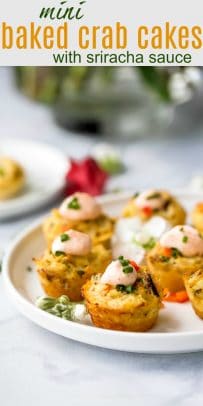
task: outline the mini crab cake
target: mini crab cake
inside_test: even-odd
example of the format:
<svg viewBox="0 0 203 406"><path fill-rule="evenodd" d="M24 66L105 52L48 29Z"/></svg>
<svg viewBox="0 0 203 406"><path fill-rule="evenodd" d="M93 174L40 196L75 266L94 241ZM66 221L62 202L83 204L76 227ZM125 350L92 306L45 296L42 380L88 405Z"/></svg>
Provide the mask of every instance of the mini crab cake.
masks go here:
<svg viewBox="0 0 203 406"><path fill-rule="evenodd" d="M77 301L81 300L81 287L92 275L99 272L103 273L106 267L112 259L110 250L109 250L102 245L92 246L90 237L86 234L73 230L69 230L55 239L52 245L52 250L46 252L40 259L36 259L37 270L41 284L44 290L49 296L56 297L63 295L67 295L70 299L70 300Z"/></svg>
<svg viewBox="0 0 203 406"><path fill-rule="evenodd" d="M184 289L183 274L191 274L203 266L203 240L196 229L188 225L182 226L181 225L173 228L164 234L156 245L148 255L147 258L147 263L153 280L160 294L163 294L164 289L166 289L171 293L180 291Z"/></svg>
<svg viewBox="0 0 203 406"><path fill-rule="evenodd" d="M155 215L163 217L166 220L173 226L180 224L184 224L186 216L185 210L175 198L166 191L162 190L152 190L148 190L140 194L137 194L133 197L131 199L126 206L123 211L123 217L131 217L138 216L144 221L148 220Z"/></svg>
<svg viewBox="0 0 203 406"><path fill-rule="evenodd" d="M140 268L133 262L127 260L120 256L119 259L112 262L107 268L103 275L98 275L94 276L83 286L82 291L90 315L95 326L103 328L115 330L140 332L149 330L156 322L160 306L160 299L150 276L145 270Z"/></svg>
<svg viewBox="0 0 203 406"><path fill-rule="evenodd" d="M43 227L44 234L49 248L53 241L57 236L71 228L90 235L93 245L102 244L109 248L114 225L114 221L109 217L103 213L101 207L94 198L86 193L80 193L78 192L64 200L59 209L54 209L49 217L45 221Z"/></svg>
<svg viewBox="0 0 203 406"><path fill-rule="evenodd" d="M0 158L0 200L5 200L10 198L14 196L19 192L21 191L24 186L25 182L25 177L24 172L21 166L15 161L10 159L10 158L9 158L4 157Z"/></svg>
<svg viewBox="0 0 203 406"><path fill-rule="evenodd" d="M201 202L197 204L193 210L191 215L192 221L193 226L202 234L203 234L203 202Z"/></svg>
<svg viewBox="0 0 203 406"><path fill-rule="evenodd" d="M196 314L202 319L203 319L203 268L197 270L192 274L188 275L184 275L184 281L186 290L188 295Z"/></svg>

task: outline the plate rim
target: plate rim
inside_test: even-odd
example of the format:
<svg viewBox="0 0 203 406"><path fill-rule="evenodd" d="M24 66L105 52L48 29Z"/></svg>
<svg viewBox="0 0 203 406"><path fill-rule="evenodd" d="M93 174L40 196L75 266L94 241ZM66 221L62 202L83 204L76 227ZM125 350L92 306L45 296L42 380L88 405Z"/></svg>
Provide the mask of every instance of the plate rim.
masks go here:
<svg viewBox="0 0 203 406"><path fill-rule="evenodd" d="M32 211L36 211L44 207L47 203L47 205L53 200L57 198L63 190L65 186L65 171L63 180L62 178L60 184L55 191L49 191L44 197L42 194L39 202L36 200L32 202L29 202L29 206L25 206L22 213L22 208L18 207L12 213L10 209L8 211L4 208L2 208L3 212L0 212L0 222L5 220L14 218L26 213L31 213ZM65 165L65 159L67 163L67 171L70 161L69 157L58 147L48 142L32 139L28 140L22 137L15 137L9 136L5 141L5 143L14 142L15 144L19 143L20 144L26 144L32 148L32 144L33 145L39 148L42 146L43 148L47 148L53 152L57 153L63 160Z"/></svg>
<svg viewBox="0 0 203 406"><path fill-rule="evenodd" d="M203 350L203 331L165 332L125 332L98 328L98 327L61 319L53 315L47 313L38 308L21 294L12 281L10 273L10 263L15 252L19 244L31 234L37 232L37 230L41 228L42 220L47 217L43 215L21 231L10 243L4 255L2 263L2 273L5 289L8 295L12 300L20 312L35 323L44 328L55 333L71 339L95 346L122 351L153 354L169 354L194 352ZM94 336L98 334L114 340L119 337L130 340L134 337L136 345L137 337L140 342L149 338L149 343L158 340L157 344L161 344L161 341L171 340L170 348L166 349L155 350L148 348L137 350L133 348L116 348L117 346L110 344L91 343L92 340L84 337L82 333L89 331ZM189 345L184 350L171 348L172 341L192 338L197 339L202 339L202 344L200 347L197 343L197 348ZM132 192L127 191L115 194L112 194L101 196L97 199L104 204L112 204L114 200L125 199L132 195ZM66 325L65 330L69 326L74 327L73 330L78 330L81 332L81 340L80 337L74 338L74 334L67 335L60 332L56 332L57 328L51 327L51 324L56 325L60 330ZM188 192L189 196L194 198L194 194L191 196L191 192Z"/></svg>

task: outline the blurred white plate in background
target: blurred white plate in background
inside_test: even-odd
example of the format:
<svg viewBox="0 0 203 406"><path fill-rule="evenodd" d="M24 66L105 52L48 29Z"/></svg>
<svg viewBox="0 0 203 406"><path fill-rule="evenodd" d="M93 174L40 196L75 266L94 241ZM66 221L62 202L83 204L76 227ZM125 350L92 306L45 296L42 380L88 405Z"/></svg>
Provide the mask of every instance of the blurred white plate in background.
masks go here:
<svg viewBox="0 0 203 406"><path fill-rule="evenodd" d="M64 154L56 148L47 144L22 139L8 138L3 138L0 142L0 155L7 156L16 160L21 164L25 171L26 177L26 183L25 187L21 193L15 197L4 201L0 201L0 221L11 217L18 216L39 208L49 202L63 190L65 183L65 174L68 169L69 161L65 154Z"/></svg>
<svg viewBox="0 0 203 406"><path fill-rule="evenodd" d="M197 317L194 312L190 303L179 304L175 303L165 303L165 307L161 310L156 326L148 332L142 333L121 332L97 328L91 325L87 325L69 321L56 317L41 310L34 305L37 297L43 294L43 292L34 269L29 273L27 267L31 265L33 268L32 258L40 256L45 248L45 244L41 226L41 221L36 222L38 223L33 224L16 238L9 248L3 261L3 276L7 292L20 312L24 314L27 318L44 328L65 337L88 344L101 347L117 350L146 353L153 353L157 354L166 353L176 353L198 351L203 350L203 320ZM110 214L118 215L124 205L132 194L126 193L116 195L105 196L98 199L103 205L104 210ZM189 193L184 192L177 195L185 207L190 211L197 201L197 197Z"/></svg>

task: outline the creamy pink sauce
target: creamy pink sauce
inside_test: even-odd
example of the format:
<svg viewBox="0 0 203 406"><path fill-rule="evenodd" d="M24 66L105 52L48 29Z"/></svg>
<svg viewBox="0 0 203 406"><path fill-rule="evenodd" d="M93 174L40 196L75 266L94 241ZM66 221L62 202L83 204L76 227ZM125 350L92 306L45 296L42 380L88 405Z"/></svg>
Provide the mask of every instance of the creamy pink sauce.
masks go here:
<svg viewBox="0 0 203 406"><path fill-rule="evenodd" d="M167 232L161 237L160 241L160 245L164 247L172 248L176 248L181 252L183 256L187 257L191 257L200 255L203 255L203 240L196 229L187 225L182 226L177 226L173 228Z"/></svg>
<svg viewBox="0 0 203 406"><path fill-rule="evenodd" d="M136 206L140 208L149 207L152 209L161 209L163 206L165 201L163 197L162 196L161 192L157 190L152 189L142 193L135 199L136 205ZM156 195L156 194L160 194L160 196L152 198L148 198L151 196Z"/></svg>
<svg viewBox="0 0 203 406"><path fill-rule="evenodd" d="M114 286L121 284L126 286L134 284L137 278L137 273L134 267L132 265L133 271L133 272L127 274L123 272L123 268L119 260L114 260L116 261L113 261L109 264L101 278L101 283L106 284L108 284Z"/></svg>
<svg viewBox="0 0 203 406"><path fill-rule="evenodd" d="M70 229L61 236L61 235L57 237L54 241L52 245L52 252L55 254L57 251L62 252L69 255L82 256L89 254L90 251L92 246L90 237L86 234ZM62 241L64 235L68 235L69 239L65 241Z"/></svg>
<svg viewBox="0 0 203 406"><path fill-rule="evenodd" d="M100 216L102 214L102 210L101 207L93 197L86 193L82 193L78 192L64 200L59 209L60 214L64 217L71 220L75 221L88 220L93 220ZM76 198L79 205L79 208L75 209L76 208L69 208L68 206L72 201L75 197Z"/></svg>

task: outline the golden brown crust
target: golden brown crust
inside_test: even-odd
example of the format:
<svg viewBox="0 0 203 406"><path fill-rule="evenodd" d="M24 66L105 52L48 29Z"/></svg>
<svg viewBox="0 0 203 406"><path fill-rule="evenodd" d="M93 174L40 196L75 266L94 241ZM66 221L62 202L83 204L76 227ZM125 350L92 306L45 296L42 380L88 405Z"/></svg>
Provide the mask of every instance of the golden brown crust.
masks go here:
<svg viewBox="0 0 203 406"><path fill-rule="evenodd" d="M203 266L203 257L198 256L194 257L187 257L178 256L176 259L172 256L167 258L164 254L164 250L158 242L155 247L148 253L147 258L147 263L149 271L156 286L161 296L163 294L163 290L166 288L172 293L179 291L184 289L183 275L186 273L190 274L194 272L202 266Z"/></svg>
<svg viewBox="0 0 203 406"><path fill-rule="evenodd" d="M153 211L150 215L136 205L136 198L132 198L128 203L124 209L123 212L123 216L126 217L132 217L136 216L140 217L143 221L150 220L148 219L154 215L155 215L163 217L166 220L173 226L180 225L185 223L186 215L186 213L184 209L178 201L166 191L162 190L160 192L164 198L165 203L164 207L160 210Z"/></svg>
<svg viewBox="0 0 203 406"><path fill-rule="evenodd" d="M160 305L160 301L159 297L154 290L151 279L146 272L139 271L139 276L136 282L135 289L132 293L128 294L117 290L116 288L109 285L100 283L100 276L93 277L83 286L82 291L90 315L95 326L108 329L127 331L148 331L156 322Z"/></svg>
<svg viewBox="0 0 203 406"><path fill-rule="evenodd" d="M202 319L203 319L203 268L196 270L193 274L189 275L188 274L184 275L184 282L186 290L194 310L197 315Z"/></svg>
<svg viewBox="0 0 203 406"><path fill-rule="evenodd" d="M191 214L192 223L195 228L202 234L203 234L203 203L199 202L194 208Z"/></svg>
<svg viewBox="0 0 203 406"><path fill-rule="evenodd" d="M57 209L53 209L51 214L44 222L43 226L43 230L48 247L50 248L53 241L57 236L68 230L72 228L78 231L83 232L90 235L93 245L102 244L109 249L110 245L110 241L113 233L114 225L114 220L105 215L100 215L97 219L93 220L75 222L62 217Z"/></svg>
<svg viewBox="0 0 203 406"><path fill-rule="evenodd" d="M94 274L99 272L103 273L106 268L112 259L111 252L101 245L98 245L93 248L91 253L85 257L79 256L64 255L56 256L47 251L40 259L36 259L37 271L42 286L47 295L54 297L58 297L62 295L66 295L71 299L69 300L77 301L81 300L81 288L86 281Z"/></svg>
<svg viewBox="0 0 203 406"><path fill-rule="evenodd" d="M14 161L9 158L0 158L0 200L3 200L8 199L14 196L19 192L21 191L24 186L25 182L25 175L22 167L15 161Z"/></svg>

